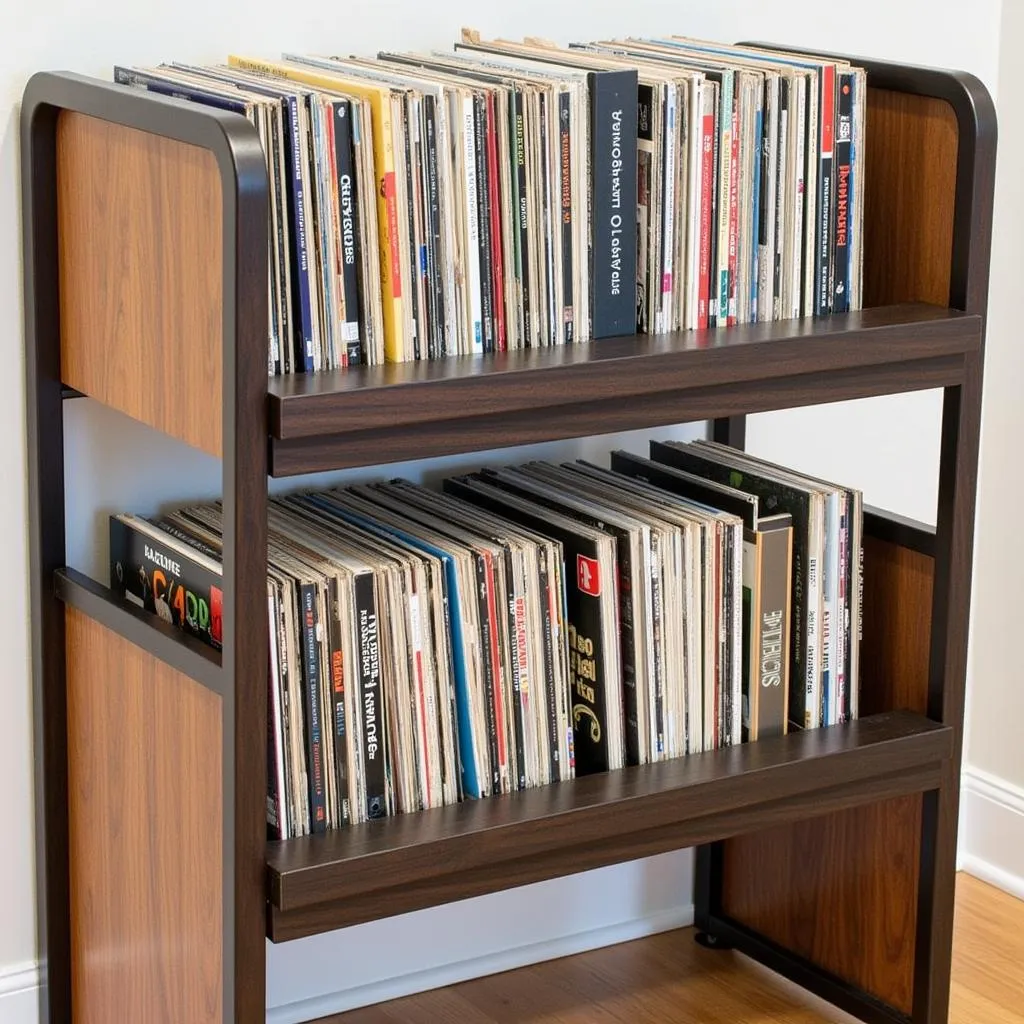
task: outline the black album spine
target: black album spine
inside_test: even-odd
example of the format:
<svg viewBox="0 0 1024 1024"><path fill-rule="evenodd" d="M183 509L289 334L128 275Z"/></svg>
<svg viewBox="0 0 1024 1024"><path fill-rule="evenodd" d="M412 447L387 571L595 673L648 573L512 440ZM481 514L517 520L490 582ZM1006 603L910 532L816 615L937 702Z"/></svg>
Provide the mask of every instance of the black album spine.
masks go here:
<svg viewBox="0 0 1024 1024"><path fill-rule="evenodd" d="M223 647L223 595L221 575L200 564L172 545L163 543L113 515L109 522L110 588L120 597L127 600L218 649Z"/></svg>
<svg viewBox="0 0 1024 1024"><path fill-rule="evenodd" d="M366 818L371 819L384 817L388 814L387 783L386 713L382 681L378 619L374 579L371 573L363 573L357 577L354 588L359 662L358 675L360 683L359 704L363 727L361 756L366 794Z"/></svg>
<svg viewBox="0 0 1024 1024"><path fill-rule="evenodd" d="M349 365L358 365L361 359L360 324L362 320L358 278L358 269L360 260L357 200L355 182L351 106L348 100L340 100L332 103L336 172L342 248L342 285L345 308L345 322L342 329Z"/></svg>
<svg viewBox="0 0 1024 1024"><path fill-rule="evenodd" d="M307 718L306 725L311 831L316 834L326 831L327 819L322 711L320 700L320 668L317 636L316 589L313 584L302 583L299 588L301 645Z"/></svg>
<svg viewBox="0 0 1024 1024"><path fill-rule="evenodd" d="M636 278L637 120L638 78L636 70L595 72L590 75L593 263L592 296L592 337L596 339L636 334Z"/></svg>

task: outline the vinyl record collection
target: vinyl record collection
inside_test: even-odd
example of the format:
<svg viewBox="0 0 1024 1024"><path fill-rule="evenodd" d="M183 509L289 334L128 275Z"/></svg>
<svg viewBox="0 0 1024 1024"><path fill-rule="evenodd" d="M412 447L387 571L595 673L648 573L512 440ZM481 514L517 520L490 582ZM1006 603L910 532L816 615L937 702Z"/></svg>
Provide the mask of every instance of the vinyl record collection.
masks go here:
<svg viewBox="0 0 1024 1024"><path fill-rule="evenodd" d="M268 372L274 375L584 342L605 337L703 328L857 310L862 302L865 74L861 69L819 57L685 39L623 39L561 48L545 41L489 42L467 30L453 53L382 53L374 58L285 55L275 62L232 55L223 66L115 67L117 82L240 113L253 123L263 144L270 186Z"/></svg>
<svg viewBox="0 0 1024 1024"><path fill-rule="evenodd" d="M293 494L271 500L266 600L269 621L268 826L274 837L289 838L377 818L563 781L579 775L662 761L803 728L835 724L857 716L862 511L860 492L804 476L712 442L651 442L650 459L617 450L608 469L586 462L493 468L445 480L442 492L399 480ZM110 519L111 586L122 596L216 647L222 645L221 510L213 504L187 507L153 518L117 514Z"/></svg>

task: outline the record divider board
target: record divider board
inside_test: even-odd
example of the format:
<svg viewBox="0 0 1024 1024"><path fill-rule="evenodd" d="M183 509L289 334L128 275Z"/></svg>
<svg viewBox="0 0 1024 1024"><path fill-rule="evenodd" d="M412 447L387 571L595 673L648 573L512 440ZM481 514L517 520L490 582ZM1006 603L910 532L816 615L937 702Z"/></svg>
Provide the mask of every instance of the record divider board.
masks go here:
<svg viewBox="0 0 1024 1024"><path fill-rule="evenodd" d="M864 312L840 316L462 360L266 380L267 180L256 131L241 117L65 73L37 73L24 91L22 126L31 580L40 958L47 965L43 1018L56 1024L117 1020L254 1024L265 1019L266 936L277 942L697 843L697 924L866 1021L939 1024L948 1018L956 839L996 132L994 107L982 84L967 75L852 58L868 70ZM267 478L711 418L716 439L743 446L746 413L933 388L944 389L936 528L872 510L866 514L861 720L837 726L291 841L266 842ZM225 523L223 652L213 652L113 599L107 587L66 566L63 403L84 394L222 460Z"/></svg>

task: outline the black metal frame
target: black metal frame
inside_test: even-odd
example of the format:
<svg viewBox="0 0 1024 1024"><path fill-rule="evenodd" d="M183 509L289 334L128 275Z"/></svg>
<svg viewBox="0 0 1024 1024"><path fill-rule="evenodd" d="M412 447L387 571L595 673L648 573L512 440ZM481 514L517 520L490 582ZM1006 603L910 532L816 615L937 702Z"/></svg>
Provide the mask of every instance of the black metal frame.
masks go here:
<svg viewBox="0 0 1024 1024"><path fill-rule="evenodd" d="M139 644L217 693L222 700L223 899L223 1002L225 1019L256 1019L265 1012L264 973L236 969L263 956L263 901L235 896L258 891L264 872L265 684L267 670L266 609L262 596L266 559L266 448L250 440L266 434L266 275L268 183L257 131L239 115L195 107L181 101L155 97L76 75L39 73L27 83L22 108L22 179L24 216L26 369L28 405L31 595L36 761L38 940L47 979L41 1003L42 1020L65 1023L73 1019L71 975L64 598L133 643ZM79 574L65 573L64 464L58 240L57 124L62 111L72 111L207 149L215 155L221 176L223 220L223 344L224 644L220 662L181 640L158 632L144 638L138 620Z"/></svg>

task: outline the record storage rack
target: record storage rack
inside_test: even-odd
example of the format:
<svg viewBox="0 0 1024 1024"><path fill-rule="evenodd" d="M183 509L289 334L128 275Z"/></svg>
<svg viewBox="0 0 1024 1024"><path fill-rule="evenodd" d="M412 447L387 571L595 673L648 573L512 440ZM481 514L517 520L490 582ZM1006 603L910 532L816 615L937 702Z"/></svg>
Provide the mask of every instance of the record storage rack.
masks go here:
<svg viewBox="0 0 1024 1024"><path fill-rule="evenodd" d="M22 110L25 305L40 955L47 967L44 1013L52 1023L122 1020L254 1024L265 1019L266 945L672 849L697 846L696 917L708 943L737 948L867 1022L947 1021L971 571L996 138L995 109L983 85L970 75L852 58L868 70L864 312L467 359L269 380L266 373L267 180L257 134L242 117L66 73L39 73L27 83ZM268 478L708 419L717 439L742 447L747 413L934 388L944 389L936 528L871 509L865 516L864 623L860 721L285 842L266 842L266 542ZM214 652L115 600L105 586L66 566L63 403L84 394L222 460L225 525L223 652Z"/></svg>

